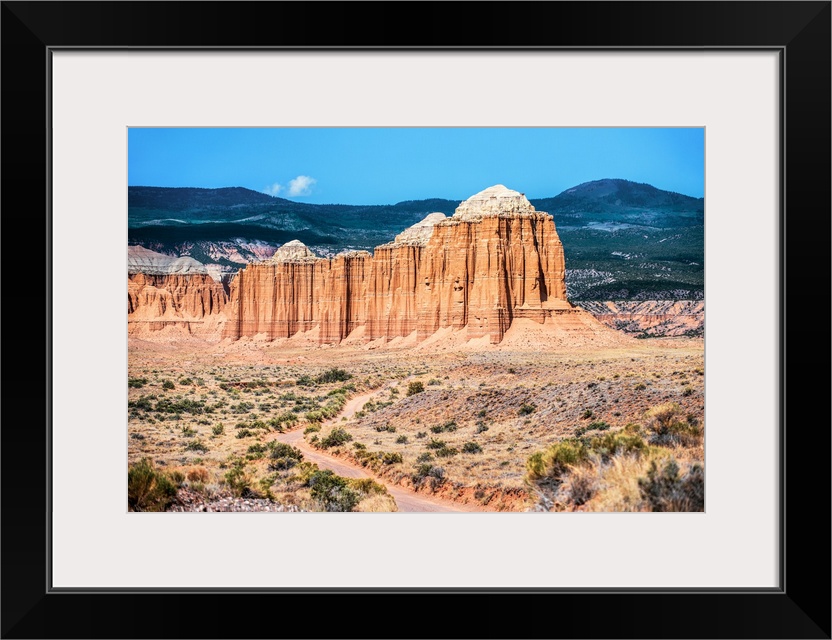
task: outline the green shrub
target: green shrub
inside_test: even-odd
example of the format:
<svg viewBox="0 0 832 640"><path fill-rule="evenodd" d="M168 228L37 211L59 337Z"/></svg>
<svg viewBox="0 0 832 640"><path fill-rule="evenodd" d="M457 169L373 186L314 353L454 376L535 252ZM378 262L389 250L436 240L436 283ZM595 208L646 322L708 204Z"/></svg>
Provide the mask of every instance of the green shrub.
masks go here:
<svg viewBox="0 0 832 640"><path fill-rule="evenodd" d="M413 381L409 383L407 393L408 397L424 392L424 384L420 381Z"/></svg>
<svg viewBox="0 0 832 640"><path fill-rule="evenodd" d="M394 452L385 452L382 456L381 460L383 464L388 465L402 463L403 459L400 453Z"/></svg>
<svg viewBox="0 0 832 640"><path fill-rule="evenodd" d="M653 407L645 413L646 428L652 433L651 442L662 445L679 444L686 446L693 446L700 443L704 432L695 420L692 422L683 418L681 407L676 403L665 403Z"/></svg>
<svg viewBox="0 0 832 640"><path fill-rule="evenodd" d="M328 448L342 445L352 440L353 438L350 434L343 429L339 428L335 428L325 437L320 442L320 446L323 448Z"/></svg>
<svg viewBox="0 0 832 640"><path fill-rule="evenodd" d="M293 458L299 461L303 461L303 455L300 449L294 447L288 444L275 441L267 443L267 448L270 452L270 457L274 459L285 457Z"/></svg>
<svg viewBox="0 0 832 640"><path fill-rule="evenodd" d="M636 454L640 454L644 452L648 449L647 445L640 436L622 431L607 433L592 438L589 444L589 448L595 453L599 454L605 461L612 457L617 455Z"/></svg>
<svg viewBox="0 0 832 640"><path fill-rule="evenodd" d="M482 421L478 421L476 424L476 429L475 433L479 434L488 431L489 427Z"/></svg>
<svg viewBox="0 0 832 640"><path fill-rule="evenodd" d="M141 460L128 468L128 510L133 511L150 511L154 512L165 511L169 505L174 502L177 491L175 484L162 472L156 470L151 460L143 457Z"/></svg>
<svg viewBox="0 0 832 640"><path fill-rule="evenodd" d="M347 480L349 486L359 492L366 495L383 495L387 493L387 490L385 486L369 478L356 478Z"/></svg>
<svg viewBox="0 0 832 640"><path fill-rule="evenodd" d="M236 438L240 439L253 436L254 432L247 428L242 428L238 430L236 434Z"/></svg>
<svg viewBox="0 0 832 640"><path fill-rule="evenodd" d="M315 382L319 384L338 382L342 382L351 379L353 376L345 370L337 368L332 368L316 377Z"/></svg>
<svg viewBox="0 0 832 640"><path fill-rule="evenodd" d="M458 454L459 450L453 447L444 446L436 451L435 454L438 457L451 457Z"/></svg>
<svg viewBox="0 0 832 640"><path fill-rule="evenodd" d="M175 386L173 382L169 380L165 380L162 385L163 390L171 390L175 388Z"/></svg>
<svg viewBox="0 0 832 640"><path fill-rule="evenodd" d="M307 481L312 497L319 502L324 510L328 512L350 512L357 505L361 498L358 492L349 487L346 479L336 475L331 470L317 470L310 475Z"/></svg>
<svg viewBox="0 0 832 640"><path fill-rule="evenodd" d="M591 409L587 409L582 413L581 418L584 419L588 419L592 417L593 416L593 412Z"/></svg>
<svg viewBox="0 0 832 640"><path fill-rule="evenodd" d="M446 442L438 439L431 438L431 440L425 445L428 449L432 449L437 450L444 448L446 446Z"/></svg>
<svg viewBox="0 0 832 640"><path fill-rule="evenodd" d="M153 410L152 400L156 399L156 396L153 395L149 396L142 396L139 398L128 402L128 408L135 409L143 411L149 411Z"/></svg>
<svg viewBox="0 0 832 640"><path fill-rule="evenodd" d="M290 426L295 424L299 419L298 415L290 411L286 411L280 415L271 418L268 423L272 428L278 431L284 431L284 426Z"/></svg>
<svg viewBox="0 0 832 640"><path fill-rule="evenodd" d="M298 464L298 460L290 457L280 457L269 460L268 470L273 472L289 470Z"/></svg>
<svg viewBox="0 0 832 640"><path fill-rule="evenodd" d="M300 450L288 444L275 441L267 443L270 459L269 470L274 471L280 471L289 469L303 461L303 455Z"/></svg>
<svg viewBox="0 0 832 640"><path fill-rule="evenodd" d="M189 399L179 399L161 398L156 402L155 411L158 413L178 414L185 413L189 413L193 415L198 415L204 413L206 404L202 401L197 401Z"/></svg>
<svg viewBox="0 0 832 640"><path fill-rule="evenodd" d="M526 464L527 476L530 480L535 481L549 478L550 479L559 480L561 475L567 470L570 465L575 465L587 459L589 454L586 445L578 439L570 438L555 443L543 451L536 452L529 457Z"/></svg>
<svg viewBox="0 0 832 640"><path fill-rule="evenodd" d="M185 448L186 451L192 451L204 453L208 452L208 448L206 444L200 440L193 440L186 445Z"/></svg>
<svg viewBox="0 0 832 640"><path fill-rule="evenodd" d="M349 383L337 388L332 390L328 392L327 396L332 396L337 394L341 394L345 395L348 393L356 391L356 387L354 383Z"/></svg>
<svg viewBox="0 0 832 640"><path fill-rule="evenodd" d="M213 427L212 428L212 434L216 436L223 435L225 430L224 429L224 425L221 423L219 423Z"/></svg>
<svg viewBox="0 0 832 640"><path fill-rule="evenodd" d="M432 386L441 385L441 381L439 379L433 378L428 381L428 386Z"/></svg>
<svg viewBox="0 0 832 640"><path fill-rule="evenodd" d="M624 433L636 435L642 435L642 429L640 425L635 423L628 423L622 430L623 434Z"/></svg>
<svg viewBox="0 0 832 640"><path fill-rule="evenodd" d="M408 442L408 437L405 435L401 435L397 437L396 442L398 444L407 444Z"/></svg>
<svg viewBox="0 0 832 640"><path fill-rule="evenodd" d="M128 388L141 388L145 386L149 381L145 378L128 378Z"/></svg>
<svg viewBox="0 0 832 640"><path fill-rule="evenodd" d="M589 424L589 425L576 429L575 434L577 436L583 435L589 431L595 430L600 431L605 431L611 428L608 423L600 421L596 421Z"/></svg>
<svg viewBox="0 0 832 640"><path fill-rule="evenodd" d="M458 427L455 421L448 421L441 425L431 427L430 431L437 434L439 433L456 431Z"/></svg>
<svg viewBox="0 0 832 640"><path fill-rule="evenodd" d="M652 511L662 511L691 512L704 511L704 468L698 464L694 464L682 475L676 461L671 459L661 467L656 461L652 462L646 478L638 479L639 487L643 498L650 504Z"/></svg>
<svg viewBox="0 0 832 640"><path fill-rule="evenodd" d="M413 483L418 483L425 478L433 478L437 480L442 480L444 477L444 468L435 466L429 463L424 463L418 465L415 469L412 477Z"/></svg>
<svg viewBox="0 0 832 640"><path fill-rule="evenodd" d="M523 403L519 409L518 414L522 416L528 415L534 412L537 408L535 404L529 403Z"/></svg>
<svg viewBox="0 0 832 640"><path fill-rule="evenodd" d="M482 453L482 447L478 444L474 442L469 441L464 444L462 449L463 453L467 453L471 454Z"/></svg>
<svg viewBox="0 0 832 640"><path fill-rule="evenodd" d="M255 404L246 401L242 401L236 405L232 405L230 408L231 412L235 414L244 414L248 413L255 408Z"/></svg>
<svg viewBox="0 0 832 640"><path fill-rule="evenodd" d="M646 389L646 385L642 382L638 382L634 387L635 390L639 391L644 390Z"/></svg>
<svg viewBox="0 0 832 640"><path fill-rule="evenodd" d="M237 497L245 497L251 493L250 485L251 481L241 465L238 464L225 473L223 480L233 495Z"/></svg>

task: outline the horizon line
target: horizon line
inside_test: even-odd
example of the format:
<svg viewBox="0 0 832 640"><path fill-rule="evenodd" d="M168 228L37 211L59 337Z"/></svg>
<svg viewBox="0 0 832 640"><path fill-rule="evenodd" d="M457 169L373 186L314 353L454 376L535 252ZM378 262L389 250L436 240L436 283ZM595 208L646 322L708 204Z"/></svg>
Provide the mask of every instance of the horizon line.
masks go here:
<svg viewBox="0 0 832 640"><path fill-rule="evenodd" d="M242 189L266 196L276 200L280 200L297 204L304 204L318 206L336 205L349 206L390 206L410 202L417 202L429 200L446 200L456 202L463 202L469 198L460 199L436 196L420 198L414 198L379 204L334 202L320 203L307 202L272 195L263 191L239 185L219 187L204 187L188 185L180 186L136 185L128 184L128 188L175 189L196 189L205 190ZM525 192L518 192L530 200L541 200L554 198L566 193L571 189L595 182L600 182L605 180L627 182L640 185L645 185L666 193L679 195L696 200L704 200L704 196L694 196L680 192L661 188L647 182L639 182L622 178L598 178L598 179L582 182L553 195L537 197L529 197Z"/></svg>

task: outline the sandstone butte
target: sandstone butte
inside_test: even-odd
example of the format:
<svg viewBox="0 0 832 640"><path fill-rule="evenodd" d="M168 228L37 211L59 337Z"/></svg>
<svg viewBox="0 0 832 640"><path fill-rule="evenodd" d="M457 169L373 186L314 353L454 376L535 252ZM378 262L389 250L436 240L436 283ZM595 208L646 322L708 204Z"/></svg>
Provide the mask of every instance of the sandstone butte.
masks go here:
<svg viewBox="0 0 832 640"><path fill-rule="evenodd" d="M154 331L174 324L195 334L216 335L234 340L246 337L274 340L314 331L320 344L338 344L347 337L364 341L413 336L420 342L442 329L463 332L466 339L483 339L498 344L516 319L544 324L602 327L588 313L571 305L566 298L564 252L551 215L536 210L523 194L496 184L461 203L452 218L435 212L370 253L362 251L344 253L332 258L317 258L305 245L295 240L280 247L271 259L245 266L232 280L228 290L213 280L201 264L189 258L173 258L138 247L129 247L128 324L130 333Z"/></svg>
<svg viewBox="0 0 832 640"><path fill-rule="evenodd" d="M202 264L190 257L175 258L148 250L140 246L130 246L128 252L128 333L159 330L169 326L185 328L189 333L203 333L203 328L212 327L215 332L225 319L223 312L228 300L222 284L215 281Z"/></svg>

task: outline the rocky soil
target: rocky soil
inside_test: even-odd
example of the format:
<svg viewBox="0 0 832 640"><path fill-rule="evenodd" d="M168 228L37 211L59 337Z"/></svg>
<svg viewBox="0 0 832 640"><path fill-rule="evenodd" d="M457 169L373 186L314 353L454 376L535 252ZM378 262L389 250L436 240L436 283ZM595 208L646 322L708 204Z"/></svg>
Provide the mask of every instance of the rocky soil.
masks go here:
<svg viewBox="0 0 832 640"><path fill-rule="evenodd" d="M177 502L167 510L171 512L298 512L303 511L294 505L283 505L267 499L259 498L237 498L229 495L211 498L207 498L199 493L186 489L180 489L177 494Z"/></svg>

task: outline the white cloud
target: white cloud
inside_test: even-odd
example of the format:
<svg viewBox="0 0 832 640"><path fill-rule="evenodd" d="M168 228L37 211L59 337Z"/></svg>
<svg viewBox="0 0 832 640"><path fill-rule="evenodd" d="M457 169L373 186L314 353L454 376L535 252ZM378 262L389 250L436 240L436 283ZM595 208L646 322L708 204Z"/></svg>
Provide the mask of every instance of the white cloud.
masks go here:
<svg viewBox="0 0 832 640"><path fill-rule="evenodd" d="M280 183L275 183L271 185L264 188L263 192L272 196L276 196L282 191L283 187Z"/></svg>
<svg viewBox="0 0 832 640"><path fill-rule="evenodd" d="M302 175L300 175L289 181L287 195L291 197L311 195L311 187L317 182L313 177Z"/></svg>

